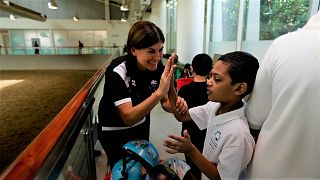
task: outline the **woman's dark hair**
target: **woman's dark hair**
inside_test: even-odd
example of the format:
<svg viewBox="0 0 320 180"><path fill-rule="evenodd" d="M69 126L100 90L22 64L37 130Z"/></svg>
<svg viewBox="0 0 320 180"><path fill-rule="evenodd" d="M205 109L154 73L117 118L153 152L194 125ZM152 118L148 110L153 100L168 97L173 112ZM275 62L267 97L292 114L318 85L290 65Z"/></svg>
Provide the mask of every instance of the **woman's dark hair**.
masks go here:
<svg viewBox="0 0 320 180"><path fill-rule="evenodd" d="M244 82L247 84L247 91L240 97L243 97L252 92L257 72L259 67L259 63L257 59L252 55L248 53L241 51L234 51L221 56L218 60L219 62L219 60L229 65L229 74L232 80L232 84L234 84Z"/></svg>
<svg viewBox="0 0 320 180"><path fill-rule="evenodd" d="M131 50L132 48L141 49L149 47L161 41L162 43L166 42L163 34L160 28L158 27L153 23L149 21L145 21L141 20L133 24L130 30L129 31L127 41L127 49L129 54L132 55Z"/></svg>

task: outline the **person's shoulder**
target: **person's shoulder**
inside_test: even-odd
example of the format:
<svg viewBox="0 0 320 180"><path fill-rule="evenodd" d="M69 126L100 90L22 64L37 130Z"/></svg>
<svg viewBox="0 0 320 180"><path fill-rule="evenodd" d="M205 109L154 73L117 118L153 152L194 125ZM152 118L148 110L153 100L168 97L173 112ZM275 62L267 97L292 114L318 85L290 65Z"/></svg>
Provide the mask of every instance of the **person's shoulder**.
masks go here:
<svg viewBox="0 0 320 180"><path fill-rule="evenodd" d="M126 61L126 57L124 56L120 56L116 58L111 61L110 66L116 66L120 64L125 61Z"/></svg>
<svg viewBox="0 0 320 180"><path fill-rule="evenodd" d="M190 86L189 88L190 84L183 86L179 89L178 94L179 96L188 94L189 90L190 90Z"/></svg>
<svg viewBox="0 0 320 180"><path fill-rule="evenodd" d="M120 56L116 58L111 61L106 70L106 72L108 71L112 71L118 66L122 63L126 61L126 58L124 56Z"/></svg>
<svg viewBox="0 0 320 180"><path fill-rule="evenodd" d="M294 42L297 38L298 33L300 30L299 28L299 30L292 32L290 32L281 36L280 36L275 39L274 40L272 44L274 45L278 45L281 46L282 44L286 44L290 45L293 40Z"/></svg>

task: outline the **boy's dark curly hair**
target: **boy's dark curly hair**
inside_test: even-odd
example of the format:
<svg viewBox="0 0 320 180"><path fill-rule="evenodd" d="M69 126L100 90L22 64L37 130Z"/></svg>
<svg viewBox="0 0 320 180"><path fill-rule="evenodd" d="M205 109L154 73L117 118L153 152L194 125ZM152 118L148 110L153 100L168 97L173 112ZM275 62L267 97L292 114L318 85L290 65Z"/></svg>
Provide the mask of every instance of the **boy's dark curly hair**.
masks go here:
<svg viewBox="0 0 320 180"><path fill-rule="evenodd" d="M247 91L241 96L243 97L252 92L257 72L259 67L259 63L257 59L252 55L246 52L240 51L235 51L223 55L217 60L219 60L229 65L229 74L232 80L232 84L244 82L247 84Z"/></svg>

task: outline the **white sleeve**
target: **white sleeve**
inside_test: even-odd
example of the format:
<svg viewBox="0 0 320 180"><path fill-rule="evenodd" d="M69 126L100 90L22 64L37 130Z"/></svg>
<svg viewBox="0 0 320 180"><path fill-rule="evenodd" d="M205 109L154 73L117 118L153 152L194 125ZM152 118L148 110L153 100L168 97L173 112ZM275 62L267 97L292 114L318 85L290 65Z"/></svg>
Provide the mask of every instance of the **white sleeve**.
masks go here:
<svg viewBox="0 0 320 180"><path fill-rule="evenodd" d="M191 117L192 121L193 120L200 130L206 129L207 128L207 124L209 119L208 111L206 105L208 104L200 106L194 107L189 109L189 113Z"/></svg>
<svg viewBox="0 0 320 180"><path fill-rule="evenodd" d="M276 45L274 42L269 48L266 53L257 73L255 84L251 95L247 104L246 110L246 114L250 127L254 129L261 129L261 128L271 109L272 101L271 93L272 89L272 75L274 67L275 58L278 58L274 55L276 52Z"/></svg>

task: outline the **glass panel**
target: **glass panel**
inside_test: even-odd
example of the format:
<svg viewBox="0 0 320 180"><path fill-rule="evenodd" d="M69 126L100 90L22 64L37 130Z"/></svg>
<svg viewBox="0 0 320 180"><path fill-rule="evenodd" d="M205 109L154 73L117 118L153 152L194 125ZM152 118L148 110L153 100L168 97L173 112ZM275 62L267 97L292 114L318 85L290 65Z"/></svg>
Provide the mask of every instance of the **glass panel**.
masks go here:
<svg viewBox="0 0 320 180"><path fill-rule="evenodd" d="M309 0L298 0L300 1L292 0L259 0L261 1L253 0L246 0L246 4L244 22L243 37L242 46L241 50L251 53L256 56L261 61L264 55L264 54L274 39L286 33L294 31L303 26L307 21L309 14Z"/></svg>
<svg viewBox="0 0 320 180"><path fill-rule="evenodd" d="M107 47L107 30L10 30L10 41L12 45L11 48L2 48L4 52L2 53L17 55L34 55L35 53L34 43L37 41L40 50L40 54L46 55L49 54L79 54L79 40L84 44L84 48L81 50L82 54L112 54L118 51L120 51L119 46Z"/></svg>
<svg viewBox="0 0 320 180"><path fill-rule="evenodd" d="M25 30L24 33L25 40L26 50L26 54L31 55L35 54L35 51L33 47L34 42L37 41L40 46L40 40L38 38L37 31L35 30Z"/></svg>
<svg viewBox="0 0 320 180"><path fill-rule="evenodd" d="M26 53L25 49L25 45L24 30L11 30L9 31L10 35L12 48L10 49L9 50L9 54L20 55L22 55Z"/></svg>
<svg viewBox="0 0 320 180"><path fill-rule="evenodd" d="M54 52L52 48L53 47L53 43L52 32L51 30L37 30L37 33L40 40L39 44L40 50L41 51L40 54L54 54Z"/></svg>
<svg viewBox="0 0 320 180"><path fill-rule="evenodd" d="M59 47L63 47L67 46L67 31L61 30L55 30L53 31L54 37L54 42L56 51L54 51L58 54L68 54L68 50L65 48L61 48Z"/></svg>
<svg viewBox="0 0 320 180"><path fill-rule="evenodd" d="M167 35L166 39L167 43L166 50L167 53L171 53L168 51L171 49L175 49L176 47L177 41L176 43L177 33L177 27L176 29L177 23L177 1L175 0L169 0L167 3Z"/></svg>
<svg viewBox="0 0 320 180"><path fill-rule="evenodd" d="M209 54L223 54L227 52L234 51L236 48L237 29L238 25L239 11L240 1L228 0L213 0L211 4L212 5L211 12L211 25L209 37L210 41L209 42Z"/></svg>

